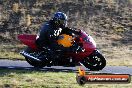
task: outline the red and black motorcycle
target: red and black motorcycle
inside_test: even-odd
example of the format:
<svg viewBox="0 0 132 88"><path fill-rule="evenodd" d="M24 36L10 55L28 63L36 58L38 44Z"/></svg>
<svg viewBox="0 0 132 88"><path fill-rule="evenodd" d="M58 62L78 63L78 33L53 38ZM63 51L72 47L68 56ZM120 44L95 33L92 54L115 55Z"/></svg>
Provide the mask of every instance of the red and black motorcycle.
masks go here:
<svg viewBox="0 0 132 88"><path fill-rule="evenodd" d="M47 48L46 48L43 50L39 50L36 45L35 40L36 42L37 35L30 35L24 34L18 35L18 39L24 44L27 45L27 48L21 52L19 53L21 54L25 57L26 61L31 65L35 67L53 66L75 66L79 63L81 63L87 68L91 70L102 70L106 65L106 61L103 55L97 50L95 41L94 41L92 37L85 32L81 30L80 32L80 36L76 36L76 33L75 36L72 36L65 34L60 35L60 39L57 40L58 44L63 45L65 47L69 47L75 45L73 44L77 44L84 49L83 51L79 52L73 51L69 51L62 54L63 53L59 53L64 51L57 50L55 51L56 53L55 58L57 58L58 59L53 59L49 58L53 55L50 52L51 50Z"/></svg>

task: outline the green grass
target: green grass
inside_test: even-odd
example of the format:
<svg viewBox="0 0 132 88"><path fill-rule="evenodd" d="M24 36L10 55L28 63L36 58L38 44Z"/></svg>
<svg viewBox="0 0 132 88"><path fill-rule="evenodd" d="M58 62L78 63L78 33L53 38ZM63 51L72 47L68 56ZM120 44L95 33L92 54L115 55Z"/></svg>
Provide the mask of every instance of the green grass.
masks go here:
<svg viewBox="0 0 132 88"><path fill-rule="evenodd" d="M24 60L24 57L18 53L23 50L25 46L23 45L13 45L7 44L9 45L0 45L0 59L5 59L16 60L20 59L18 60Z"/></svg>
<svg viewBox="0 0 132 88"><path fill-rule="evenodd" d="M79 86L81 85L77 84L76 79L76 73L57 72L48 72L40 71L18 70L9 70L1 69L0 72L0 88L8 88L6 87L11 88L107 88L105 87L110 88L131 88L132 86L132 82L128 84L86 84L83 86Z"/></svg>

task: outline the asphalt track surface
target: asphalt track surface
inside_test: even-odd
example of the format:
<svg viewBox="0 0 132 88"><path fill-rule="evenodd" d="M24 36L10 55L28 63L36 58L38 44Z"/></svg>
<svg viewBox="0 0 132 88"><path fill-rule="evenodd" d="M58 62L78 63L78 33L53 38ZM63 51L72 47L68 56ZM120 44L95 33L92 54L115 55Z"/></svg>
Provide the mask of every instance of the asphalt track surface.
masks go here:
<svg viewBox="0 0 132 88"><path fill-rule="evenodd" d="M40 68L35 68L27 63L26 61L22 61L16 60L18 61L6 60L0 60L0 69L12 69L27 70L35 70L46 71L61 72L76 72L78 71L78 67L80 66L72 67L67 67L59 66L55 66ZM103 70L97 71L88 71L90 70L84 67L82 68L84 68L86 72L97 73L106 73L110 74L108 73L113 74L128 74L132 75L132 67L122 66L106 66Z"/></svg>

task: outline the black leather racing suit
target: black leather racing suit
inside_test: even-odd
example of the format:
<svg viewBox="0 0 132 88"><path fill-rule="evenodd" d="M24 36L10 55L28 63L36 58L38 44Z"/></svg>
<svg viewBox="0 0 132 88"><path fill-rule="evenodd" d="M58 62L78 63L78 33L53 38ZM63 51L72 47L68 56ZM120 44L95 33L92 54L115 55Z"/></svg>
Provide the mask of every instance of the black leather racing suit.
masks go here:
<svg viewBox="0 0 132 88"><path fill-rule="evenodd" d="M54 22L55 21L51 20L44 25L42 27L40 30L39 38L38 38L36 42L39 48L41 49L43 47L48 47L48 48L56 50L57 49L66 49L64 47L57 44L56 39L57 41L60 34L65 34L63 33L67 34L72 35L72 33L79 33L77 32L76 31L71 29L67 27L59 27L55 25L54 26Z"/></svg>
<svg viewBox="0 0 132 88"><path fill-rule="evenodd" d="M58 54L61 55L63 55L64 52L68 52L71 51L75 52L77 50L78 46L78 44L74 44L73 46L66 48L61 45L60 45L55 41L58 40L60 34L67 34L72 35L72 33L80 35L79 34L79 32L71 29L67 27L56 27L58 26L54 25L54 22L55 21L51 20L44 25L42 27L40 31L40 33L38 39L37 38L36 43L39 49L41 50L45 50L46 49L42 47L45 47L51 50L49 51L50 57L53 61L57 58L58 58ZM57 51L56 53L56 50L60 50L62 51L58 53Z"/></svg>
<svg viewBox="0 0 132 88"><path fill-rule="evenodd" d="M60 30L62 29L54 25L54 22L51 20L44 25L42 27L40 30L40 32L38 36L39 36L39 37L36 42L39 48L42 48L44 46L51 47L54 43L56 46L56 41L58 37L62 30Z"/></svg>

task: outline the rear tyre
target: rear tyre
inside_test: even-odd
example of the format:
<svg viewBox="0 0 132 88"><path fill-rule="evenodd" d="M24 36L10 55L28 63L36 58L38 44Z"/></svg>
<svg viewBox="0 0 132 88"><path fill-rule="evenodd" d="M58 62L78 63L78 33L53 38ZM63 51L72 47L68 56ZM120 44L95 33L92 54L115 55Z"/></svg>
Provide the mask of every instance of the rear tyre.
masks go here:
<svg viewBox="0 0 132 88"><path fill-rule="evenodd" d="M31 65L37 68L41 68L45 66L46 66L46 62L48 61L41 61L33 60L32 58L26 57L25 56L26 61ZM30 54L35 52L29 47L28 46L25 50L25 52Z"/></svg>
<svg viewBox="0 0 132 88"><path fill-rule="evenodd" d="M85 67L91 70L91 71L95 71L102 70L106 65L106 61L104 57L101 55L103 54L101 54L97 51L96 50L93 54L85 58L84 59L83 63Z"/></svg>

